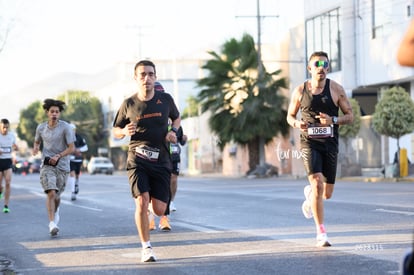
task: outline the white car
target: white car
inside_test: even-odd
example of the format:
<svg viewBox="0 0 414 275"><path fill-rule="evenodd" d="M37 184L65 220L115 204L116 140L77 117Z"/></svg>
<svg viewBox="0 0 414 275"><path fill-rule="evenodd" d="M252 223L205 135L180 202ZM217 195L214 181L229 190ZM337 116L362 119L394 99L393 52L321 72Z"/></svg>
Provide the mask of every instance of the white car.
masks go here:
<svg viewBox="0 0 414 275"><path fill-rule="evenodd" d="M110 159L106 157L92 157L89 162L87 166L87 169L90 174L104 173L105 174L112 175L114 170L114 166Z"/></svg>

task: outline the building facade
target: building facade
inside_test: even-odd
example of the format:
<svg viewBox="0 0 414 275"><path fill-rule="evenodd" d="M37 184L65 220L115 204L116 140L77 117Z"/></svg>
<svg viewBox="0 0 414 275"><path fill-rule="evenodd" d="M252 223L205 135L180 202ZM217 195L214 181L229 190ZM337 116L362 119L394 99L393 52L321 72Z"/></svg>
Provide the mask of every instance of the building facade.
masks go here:
<svg viewBox="0 0 414 275"><path fill-rule="evenodd" d="M371 128L371 117L384 89L397 85L404 87L414 99L414 69L400 66L395 59L398 46L412 18L413 1L399 0L309 0L304 2L304 18L303 23L292 29L282 44L263 45L262 50L264 64L268 70L282 69L284 77L289 78L289 90L283 91L288 98L293 89L308 78L306 66L310 54L315 51L324 51L328 53L331 63L331 70L328 77L342 84L348 96L356 99L360 103L362 114L362 126L357 138L351 141L351 149L347 150L348 158L359 164L362 172L374 169L379 171L392 162L397 148L397 140L376 134ZM227 144L223 151L219 151L216 138L208 130L208 114L202 114L198 117L184 120L183 126L189 140L182 153L182 172L193 174L215 172L236 176L244 175L248 170L248 155L246 149L235 144ZM198 95L199 89L196 85L196 81L203 76L202 66L208 57L196 59L156 60L158 79L168 92L172 94L182 111L189 95ZM274 141L267 145L265 150L266 162L279 168L280 173L301 177L305 175L299 149L299 131L291 129L290 138L275 137ZM133 92L132 72L134 63L119 64L117 81L98 93L104 98L109 125L113 114L113 109L117 109L122 99ZM400 146L407 149L409 159L414 160L414 135L410 134L400 138ZM115 148L122 146L122 141L112 141L111 146ZM344 154L342 141L339 149ZM113 90L121 92L115 95Z"/></svg>
<svg viewBox="0 0 414 275"><path fill-rule="evenodd" d="M412 18L413 6L413 1L399 0L334 0L330 1L316 0L311 0L304 3L304 25L292 31L289 54L293 60L298 49L302 49L301 53L307 61L312 52L321 50L328 53L331 63L331 70L328 77L337 81L343 85L349 97L355 98L361 106L362 120L362 126L357 138L352 143L351 157L361 166L362 172L375 170L379 171L393 161L394 154L397 150L397 140L376 134L371 128L371 117L383 90L398 85L404 88L414 97L413 87L414 69L400 66L396 59L396 53L400 42ZM293 86L299 85L307 76L306 68L291 63L290 78ZM414 134L409 134L400 138L400 147L407 149L408 157L412 161L414 154L413 148L414 142ZM297 175L303 174L302 166L293 159L292 174ZM295 130L293 136L294 144L298 144L298 134ZM298 147L294 145L293 150Z"/></svg>

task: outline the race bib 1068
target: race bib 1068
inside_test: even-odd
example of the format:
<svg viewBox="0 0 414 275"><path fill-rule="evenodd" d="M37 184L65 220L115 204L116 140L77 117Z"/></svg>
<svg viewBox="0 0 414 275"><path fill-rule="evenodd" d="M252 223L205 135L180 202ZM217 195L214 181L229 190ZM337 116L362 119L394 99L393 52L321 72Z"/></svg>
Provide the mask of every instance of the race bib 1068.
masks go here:
<svg viewBox="0 0 414 275"><path fill-rule="evenodd" d="M322 138L333 137L333 131L332 126L309 126L307 130L309 139L310 138Z"/></svg>

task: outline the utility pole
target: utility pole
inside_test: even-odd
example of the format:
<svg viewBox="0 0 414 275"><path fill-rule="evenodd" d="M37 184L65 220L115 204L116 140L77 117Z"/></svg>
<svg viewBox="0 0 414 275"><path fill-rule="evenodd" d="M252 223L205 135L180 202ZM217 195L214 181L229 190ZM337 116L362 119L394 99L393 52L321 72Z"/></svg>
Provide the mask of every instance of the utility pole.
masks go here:
<svg viewBox="0 0 414 275"><path fill-rule="evenodd" d="M262 46L261 39L261 20L268 17L278 18L280 16L278 15L263 15L262 17L260 10L260 0L256 0L256 15L252 16L236 16L236 18L256 18L257 22L257 47L258 67L258 71L259 79L263 78L262 77L263 71L262 61L261 46Z"/></svg>
<svg viewBox="0 0 414 275"><path fill-rule="evenodd" d="M138 40L138 53L134 53L138 56L134 57L139 59L144 58L142 48L142 43L144 39L145 33L143 32L143 28L148 28L153 26L145 25L130 25L126 26L127 29L132 30L132 31L136 36Z"/></svg>
<svg viewBox="0 0 414 275"><path fill-rule="evenodd" d="M254 16L236 16L239 17L256 17L257 23L257 46L258 76L258 81L259 85L261 85L261 81L263 78L263 66L262 62L261 45L261 21L263 18L270 17L278 18L280 16L278 15L262 16L260 12L260 0L256 0L256 15ZM259 165L264 167L265 163L265 144L264 140L261 136L259 139Z"/></svg>

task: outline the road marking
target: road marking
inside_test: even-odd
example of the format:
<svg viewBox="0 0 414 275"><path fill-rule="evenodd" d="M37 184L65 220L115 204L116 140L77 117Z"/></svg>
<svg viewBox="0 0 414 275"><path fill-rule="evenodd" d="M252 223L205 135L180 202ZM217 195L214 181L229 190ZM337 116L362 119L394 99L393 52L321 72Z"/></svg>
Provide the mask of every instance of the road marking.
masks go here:
<svg viewBox="0 0 414 275"><path fill-rule="evenodd" d="M406 211L402 211L390 210L384 209L380 208L382 209L376 209L375 211L383 212L387 213L400 214L409 216L414 215L414 212Z"/></svg>
<svg viewBox="0 0 414 275"><path fill-rule="evenodd" d="M101 212L103 211L103 209L90 207L80 205L76 204L74 204L71 202L61 199L61 204L69 205L71 206L80 208L94 211ZM35 191L29 191L33 194L40 197L44 197L45 195L46 194Z"/></svg>
<svg viewBox="0 0 414 275"><path fill-rule="evenodd" d="M195 231L201 232L204 233L222 233L222 231L216 230L206 227L202 226L194 225L187 223L182 222L174 221L174 225Z"/></svg>

